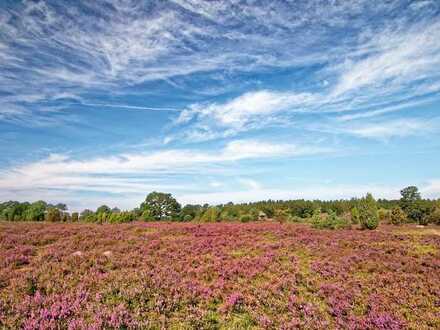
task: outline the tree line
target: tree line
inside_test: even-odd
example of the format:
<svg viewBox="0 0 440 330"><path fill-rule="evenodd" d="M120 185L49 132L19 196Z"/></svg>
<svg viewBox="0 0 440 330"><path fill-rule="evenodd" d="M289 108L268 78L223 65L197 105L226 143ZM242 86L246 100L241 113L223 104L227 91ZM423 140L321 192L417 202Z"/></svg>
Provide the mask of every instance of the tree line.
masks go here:
<svg viewBox="0 0 440 330"><path fill-rule="evenodd" d="M235 221L244 222L271 219L288 222L310 222L314 227L331 229L346 228L354 224L360 224L362 228L374 229L380 221L395 224L410 222L418 223L424 225L431 223L440 224L440 200L423 199L415 185L401 189L401 198L394 200L379 199L376 201L370 193L363 198L357 198L326 201L318 200L271 200L247 203L232 203L213 205L188 204L182 207L170 193L154 192L148 194L145 200L136 209L125 211L105 205L101 206L94 211L87 209L80 212L68 212L65 204L50 204L43 201L38 201L33 203L12 201L0 203L0 220L7 221L37 221L60 222L115 223L124 223L138 220L149 221L187 221L208 222Z"/></svg>

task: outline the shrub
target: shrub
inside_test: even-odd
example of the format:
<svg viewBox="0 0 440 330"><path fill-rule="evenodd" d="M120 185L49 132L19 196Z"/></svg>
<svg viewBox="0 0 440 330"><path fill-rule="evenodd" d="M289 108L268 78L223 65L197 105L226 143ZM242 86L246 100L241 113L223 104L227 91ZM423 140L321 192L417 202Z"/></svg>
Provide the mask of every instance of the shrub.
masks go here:
<svg viewBox="0 0 440 330"><path fill-rule="evenodd" d="M359 224L359 211L357 207L353 207L351 210L351 220L353 224Z"/></svg>
<svg viewBox="0 0 440 330"><path fill-rule="evenodd" d="M67 212L63 212L62 215L62 221L65 222L71 222L71 217L69 213Z"/></svg>
<svg viewBox="0 0 440 330"><path fill-rule="evenodd" d="M419 222L418 220L419 225L425 226L428 225L429 221L429 216L428 214L424 214L419 220Z"/></svg>
<svg viewBox="0 0 440 330"><path fill-rule="evenodd" d="M203 214L201 218L201 221L204 222L215 222L220 219L219 218L220 214L220 210L216 207L209 207Z"/></svg>
<svg viewBox="0 0 440 330"><path fill-rule="evenodd" d="M288 222L299 223L306 221L303 218L296 216L289 215L288 220L287 218Z"/></svg>
<svg viewBox="0 0 440 330"><path fill-rule="evenodd" d="M372 230L377 228L379 220L378 217L377 205L375 200L372 195L368 193L365 198L361 199L359 207L359 218L362 229L367 229Z"/></svg>
<svg viewBox="0 0 440 330"><path fill-rule="evenodd" d="M436 207L427 217L427 222L435 224L440 225L440 208Z"/></svg>
<svg viewBox="0 0 440 330"><path fill-rule="evenodd" d="M282 222L286 221L289 217L289 215L288 210L284 209L276 209L274 213L274 217L279 221Z"/></svg>
<svg viewBox="0 0 440 330"><path fill-rule="evenodd" d="M135 220L135 216L133 212L129 212L125 211L124 212L114 213L112 213L108 216L107 221L110 223L124 223L131 222Z"/></svg>
<svg viewBox="0 0 440 330"><path fill-rule="evenodd" d="M319 210L315 210L312 217L312 227L318 229L329 229L333 230L338 229L347 229L351 227L350 221L346 218L338 217L335 211L329 210L327 217L322 217Z"/></svg>
<svg viewBox="0 0 440 330"><path fill-rule="evenodd" d="M60 210L56 208L48 208L46 213L45 216L46 221L51 222L60 222L62 218L61 218L62 216Z"/></svg>
<svg viewBox="0 0 440 330"><path fill-rule="evenodd" d="M78 222L79 218L79 216L78 212L73 212L71 215L71 221L74 222Z"/></svg>
<svg viewBox="0 0 440 330"><path fill-rule="evenodd" d="M380 208L378 211L378 217L380 222L389 223L391 219L390 220L391 214L391 212L390 211L386 209Z"/></svg>
<svg viewBox="0 0 440 330"><path fill-rule="evenodd" d="M405 222L406 222L406 215L400 207L396 207L392 209L390 216L390 223L395 225L399 225Z"/></svg>
<svg viewBox="0 0 440 330"><path fill-rule="evenodd" d="M141 216L142 220L147 221L153 221L154 219L151 215L150 211L147 209L143 211Z"/></svg>
<svg viewBox="0 0 440 330"><path fill-rule="evenodd" d="M183 221L188 222L192 220L193 220L193 216L189 214L186 214L185 216L184 214Z"/></svg>
<svg viewBox="0 0 440 330"><path fill-rule="evenodd" d="M252 219L252 216L248 214L243 214L245 215L241 215L240 218L240 222L245 223L252 221L253 217Z"/></svg>

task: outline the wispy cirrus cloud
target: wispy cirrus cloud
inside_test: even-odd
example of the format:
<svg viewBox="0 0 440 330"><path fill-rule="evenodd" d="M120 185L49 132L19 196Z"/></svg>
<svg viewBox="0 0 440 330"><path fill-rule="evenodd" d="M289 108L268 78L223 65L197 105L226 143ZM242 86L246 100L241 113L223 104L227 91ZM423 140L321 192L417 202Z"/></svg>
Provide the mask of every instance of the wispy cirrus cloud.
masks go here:
<svg viewBox="0 0 440 330"><path fill-rule="evenodd" d="M208 2L200 1L166 1L147 3L135 1L105 1L99 4L82 0L62 7L54 1L27 1L2 8L0 15L3 29L0 33L0 56L6 60L0 63L0 90L17 95L40 95L45 99L68 91L73 95L85 97L90 104L99 103L90 98L91 93L124 93L123 88L154 81L164 81L168 87L177 86L188 94L198 94L205 88L218 91L235 86L242 89L243 80L237 79L237 73L266 73L275 68L312 67L318 65L321 69L310 74L330 83L321 91L314 90L289 93L275 91L269 102L280 111L287 110L285 101L300 95L311 94L325 98L330 89L336 95L340 95L357 86L375 84L380 72L391 75L418 73L418 79L438 62L438 48L435 43L439 27L433 23L432 3L416 8L406 8L400 20L387 20L387 15L403 5L401 1L374 4L370 1L331 3L317 0L304 3L289 3L274 0L267 9L267 3L259 1L238 6L229 1ZM236 126L240 120L250 123L250 115L241 115L239 111L225 111L229 113L219 118ZM211 104L204 102L191 105L187 109L206 107L217 118L225 106L219 108L217 101ZM22 99L28 105L35 105L30 114L50 105L46 103L43 108L36 101ZM187 78L199 73L198 79L210 82L192 87L193 79ZM249 96L261 98L261 92L243 93L240 101ZM370 15L382 15L374 25L369 23ZM411 21L423 14L426 20L418 25ZM132 106L155 108L154 104L126 104ZM354 100L345 100L346 106ZM409 48L405 45L415 40ZM332 110L333 104L326 104Z"/></svg>
<svg viewBox="0 0 440 330"><path fill-rule="evenodd" d="M403 19L398 21L389 21L381 27L359 35L346 46L340 59L329 59L326 66L315 74L325 76L330 74L332 78L320 86L305 91L291 90L286 91L268 90L259 90L248 92L222 102L196 103L184 110L176 120L177 124L188 124L183 135L188 139L194 141L234 135L244 131L254 130L269 125L283 125L304 114L326 114L330 116L343 112L349 113L338 117L342 120L348 120L375 117L394 111L415 106L439 99L438 93L440 80L440 48L437 41L440 37L440 24L437 19L409 23Z"/></svg>

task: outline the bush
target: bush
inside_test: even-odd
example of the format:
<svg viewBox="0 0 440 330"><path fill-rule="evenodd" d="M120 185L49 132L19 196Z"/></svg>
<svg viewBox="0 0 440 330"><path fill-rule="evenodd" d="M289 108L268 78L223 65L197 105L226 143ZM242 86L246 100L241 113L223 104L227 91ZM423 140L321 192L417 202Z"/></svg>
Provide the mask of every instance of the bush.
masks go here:
<svg viewBox="0 0 440 330"><path fill-rule="evenodd" d="M440 208L436 207L427 217L427 222L435 224L440 225Z"/></svg>
<svg viewBox="0 0 440 330"><path fill-rule="evenodd" d="M220 210L216 207L209 207L203 214L200 220L203 222L215 222L219 220L220 212Z"/></svg>
<svg viewBox="0 0 440 330"><path fill-rule="evenodd" d="M46 213L45 216L46 221L51 222L59 222L62 220L62 216L60 210L56 208L51 208L48 208Z"/></svg>
<svg viewBox="0 0 440 330"><path fill-rule="evenodd" d="M78 222L79 218L79 216L78 212L73 212L71 215L71 221L74 222Z"/></svg>
<svg viewBox="0 0 440 330"><path fill-rule="evenodd" d="M62 215L62 221L65 222L71 222L71 217L69 213L67 212L63 212Z"/></svg>
<svg viewBox="0 0 440 330"><path fill-rule="evenodd" d="M150 211L147 209L143 211L141 216L142 220L147 221L153 221L154 219L151 215Z"/></svg>
<svg viewBox="0 0 440 330"><path fill-rule="evenodd" d="M390 216L390 223L395 225L399 225L405 223L406 221L406 215L400 207L396 207L392 209Z"/></svg>
<svg viewBox="0 0 440 330"><path fill-rule="evenodd" d="M241 215L240 218L240 222L245 223L249 222L253 220L252 216L248 214L243 214L245 215Z"/></svg>
<svg viewBox="0 0 440 330"><path fill-rule="evenodd" d="M289 217L289 213L288 210L284 209L276 209L274 213L274 215L275 219L281 222L282 222L286 221Z"/></svg>
<svg viewBox="0 0 440 330"><path fill-rule="evenodd" d="M306 220L302 218L301 217L289 215L287 221L288 219L288 222L298 223L302 223Z"/></svg>
<svg viewBox="0 0 440 330"><path fill-rule="evenodd" d="M329 229L333 230L338 229L347 229L351 228L351 224L349 220L345 218L338 217L335 211L330 210L326 217L322 217L322 216L319 210L314 210L312 218L312 227L318 229Z"/></svg>
<svg viewBox="0 0 440 330"><path fill-rule="evenodd" d="M391 221L390 216L391 218L391 213L390 211L386 209L380 208L378 211L378 217L380 222L389 223Z"/></svg>
<svg viewBox="0 0 440 330"><path fill-rule="evenodd" d="M134 213L125 211L124 212L114 213L112 213L108 216L107 221L110 223L126 223L131 222L135 220L135 216Z"/></svg>
<svg viewBox="0 0 440 330"><path fill-rule="evenodd" d="M351 210L351 222L354 224L359 224L359 211L357 207L353 207Z"/></svg>
<svg viewBox="0 0 440 330"><path fill-rule="evenodd" d="M377 228L379 222L377 206L376 202L372 195L368 193L365 198L361 199L359 207L359 219L362 229L367 229L372 230Z"/></svg>
<svg viewBox="0 0 440 330"><path fill-rule="evenodd" d="M188 222L192 220L193 220L193 216L189 215L191 214L186 214L185 216L184 214L183 221Z"/></svg>

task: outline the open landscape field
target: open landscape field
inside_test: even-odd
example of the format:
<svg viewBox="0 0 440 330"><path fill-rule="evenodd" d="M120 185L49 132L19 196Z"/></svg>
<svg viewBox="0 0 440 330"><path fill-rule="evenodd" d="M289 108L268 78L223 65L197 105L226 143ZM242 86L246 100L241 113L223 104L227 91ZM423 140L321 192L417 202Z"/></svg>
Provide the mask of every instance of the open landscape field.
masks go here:
<svg viewBox="0 0 440 330"><path fill-rule="evenodd" d="M0 328L61 329L141 328L146 329L337 329L435 329L440 327L440 239L438 226L422 228L412 225L395 226L381 225L376 231L346 230L316 230L304 224L282 224L273 222L197 224L191 223L149 223L136 222L128 224L102 225L90 224L0 223Z"/></svg>

